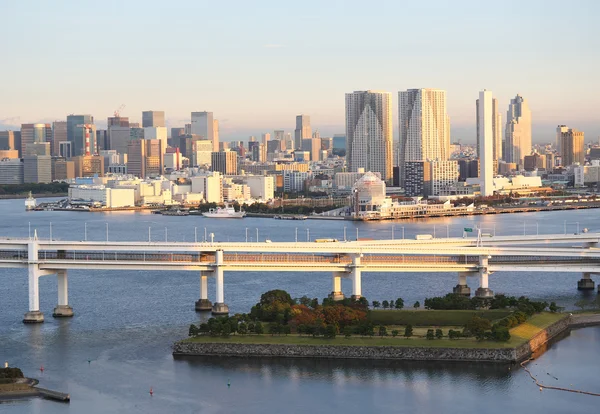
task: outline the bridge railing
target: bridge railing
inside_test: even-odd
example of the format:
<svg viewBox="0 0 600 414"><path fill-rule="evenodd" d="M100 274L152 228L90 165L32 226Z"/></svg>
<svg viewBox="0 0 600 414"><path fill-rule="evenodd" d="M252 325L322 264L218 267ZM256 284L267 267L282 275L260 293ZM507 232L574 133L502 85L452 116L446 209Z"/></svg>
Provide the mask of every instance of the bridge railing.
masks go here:
<svg viewBox="0 0 600 414"><path fill-rule="evenodd" d="M28 253L27 251L17 250L0 250L0 260L24 260L28 259Z"/></svg>

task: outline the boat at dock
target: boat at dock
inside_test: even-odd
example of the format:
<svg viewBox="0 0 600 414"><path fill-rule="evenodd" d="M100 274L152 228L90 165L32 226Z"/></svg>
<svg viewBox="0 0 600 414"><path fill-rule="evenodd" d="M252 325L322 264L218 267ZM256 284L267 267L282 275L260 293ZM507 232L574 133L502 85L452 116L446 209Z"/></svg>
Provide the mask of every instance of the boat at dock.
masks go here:
<svg viewBox="0 0 600 414"><path fill-rule="evenodd" d="M209 218L243 218L247 212L241 210L236 212L234 208L229 206L226 204L224 208L218 207L215 209L212 208L207 212L202 213L203 216Z"/></svg>
<svg viewBox="0 0 600 414"><path fill-rule="evenodd" d="M32 196L32 192L29 192L29 196L25 199L25 207L26 211L31 211L35 210L36 206L36 199Z"/></svg>

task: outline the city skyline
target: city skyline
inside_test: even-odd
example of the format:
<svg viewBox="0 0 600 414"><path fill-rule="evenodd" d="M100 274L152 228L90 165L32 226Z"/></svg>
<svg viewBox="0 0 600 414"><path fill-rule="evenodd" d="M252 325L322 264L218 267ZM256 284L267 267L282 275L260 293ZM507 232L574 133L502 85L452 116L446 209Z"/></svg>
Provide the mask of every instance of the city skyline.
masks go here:
<svg viewBox="0 0 600 414"><path fill-rule="evenodd" d="M234 7L218 4L175 1L166 10L152 6L159 3L132 1L120 6L115 14L116 3L90 11L92 6L74 2L62 8L39 2L33 15L29 4L17 2L1 4L0 12L7 17L0 34L13 40L2 46L8 64L3 67L4 78L12 80L1 86L0 129L13 128L23 123L47 123L66 119L67 114L92 114L102 129L106 118L124 103L122 115L141 123L141 112L151 107L165 112L167 127L182 127L196 108L208 108L218 119L222 142L278 129L293 131L296 114L309 114L314 128L318 127L323 137L344 132L344 94L350 90L384 90L392 93L392 112L397 110L396 92L413 88L438 88L446 91L453 138L475 144L475 120L471 103L481 89L494 90L503 112L517 92L528 99L534 116L533 142L551 141L557 124L573 125L594 140L600 133L593 110L600 105L600 97L590 85L597 83L593 68L600 64L598 38L594 33L594 18L600 11L600 5L592 1L580 1L567 5L556 1L519 3L519 13L513 14L510 0L503 8L474 6L480 3L468 1L402 5L381 0L365 11L359 2L306 2L303 12L277 2L236 3ZM380 40L376 45L356 33L339 30L342 23L353 24L376 17L378 21L373 34ZM411 35L425 16L432 30L415 40ZM215 16L198 28L190 24L199 11ZM143 6L146 25L136 25L135 32L129 23ZM341 67L338 63L352 57L358 48L368 57ZM81 30L88 25L101 25L111 20L111 31ZM562 24L565 16L578 22L577 32ZM155 27L169 21L179 22L168 30L156 31ZM301 21L303 30L289 29L290 18ZM318 63L296 69L298 59ZM570 59L556 59L557 49L569 54ZM395 25L399 13L412 17ZM516 29L520 34L521 42L510 42ZM398 139L397 120L393 119L394 139ZM28 31L18 30L26 20ZM198 45L196 38L210 39ZM35 62L44 61L43 71Z"/></svg>

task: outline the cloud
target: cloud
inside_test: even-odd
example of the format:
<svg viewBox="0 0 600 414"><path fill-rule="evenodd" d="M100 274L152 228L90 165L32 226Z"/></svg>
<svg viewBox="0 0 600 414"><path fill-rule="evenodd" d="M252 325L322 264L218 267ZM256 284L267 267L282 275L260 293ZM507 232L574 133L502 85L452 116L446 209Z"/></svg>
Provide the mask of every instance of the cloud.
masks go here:
<svg viewBox="0 0 600 414"><path fill-rule="evenodd" d="M263 48L275 49L276 48L284 48L285 46L281 44L265 44L267 45L263 45Z"/></svg>

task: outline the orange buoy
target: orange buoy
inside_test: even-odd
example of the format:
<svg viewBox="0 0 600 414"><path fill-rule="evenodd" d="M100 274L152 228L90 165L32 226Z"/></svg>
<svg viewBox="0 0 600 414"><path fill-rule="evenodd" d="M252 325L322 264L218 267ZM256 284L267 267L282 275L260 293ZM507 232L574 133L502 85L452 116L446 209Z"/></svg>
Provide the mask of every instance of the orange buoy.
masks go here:
<svg viewBox="0 0 600 414"><path fill-rule="evenodd" d="M149 393L151 397L152 395L153 397L153 390L151 386Z"/></svg>
<svg viewBox="0 0 600 414"><path fill-rule="evenodd" d="M40 368L40 370L43 374L44 370L43 364Z"/></svg>

